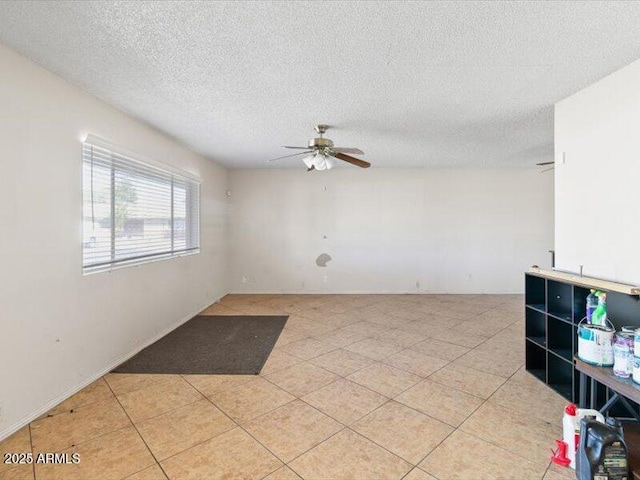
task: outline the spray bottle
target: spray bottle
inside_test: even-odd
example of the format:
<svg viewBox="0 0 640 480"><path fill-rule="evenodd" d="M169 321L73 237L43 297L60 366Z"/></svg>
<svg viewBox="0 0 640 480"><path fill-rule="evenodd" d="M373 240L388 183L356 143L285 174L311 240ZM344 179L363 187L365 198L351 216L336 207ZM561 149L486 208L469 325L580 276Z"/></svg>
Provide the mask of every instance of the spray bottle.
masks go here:
<svg viewBox="0 0 640 480"><path fill-rule="evenodd" d="M595 294L597 290L591 289L589 294L586 299L586 315L587 323L590 324L592 323L592 313L596 310L598 303L598 298Z"/></svg>
<svg viewBox="0 0 640 480"><path fill-rule="evenodd" d="M606 293L600 291L596 291L595 294L598 299L598 303L596 308L592 315L591 320L591 324L597 325L606 326L607 316Z"/></svg>

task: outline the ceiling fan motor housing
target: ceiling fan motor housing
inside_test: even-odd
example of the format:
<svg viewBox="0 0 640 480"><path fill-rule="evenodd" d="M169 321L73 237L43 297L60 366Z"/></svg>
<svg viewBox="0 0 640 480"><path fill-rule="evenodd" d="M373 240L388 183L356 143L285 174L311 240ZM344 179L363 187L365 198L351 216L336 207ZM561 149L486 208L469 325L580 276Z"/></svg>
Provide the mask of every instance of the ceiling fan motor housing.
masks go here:
<svg viewBox="0 0 640 480"><path fill-rule="evenodd" d="M319 149L330 148L334 146L334 143L329 139L328 139L320 137L319 138L315 138L309 141L309 145L308 143L309 148Z"/></svg>

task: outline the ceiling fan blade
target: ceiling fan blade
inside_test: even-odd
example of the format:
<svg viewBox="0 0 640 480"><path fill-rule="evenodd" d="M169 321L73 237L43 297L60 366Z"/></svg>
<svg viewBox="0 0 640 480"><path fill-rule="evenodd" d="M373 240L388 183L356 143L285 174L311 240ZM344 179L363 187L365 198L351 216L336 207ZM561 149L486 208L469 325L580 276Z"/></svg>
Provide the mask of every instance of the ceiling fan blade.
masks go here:
<svg viewBox="0 0 640 480"><path fill-rule="evenodd" d="M358 159L342 153L335 153L334 157L354 165L358 166L362 168L366 168L370 167L370 163L360 159Z"/></svg>
<svg viewBox="0 0 640 480"><path fill-rule="evenodd" d="M556 163L554 161L550 161L548 162L543 162L535 164L538 166L542 166L549 165Z"/></svg>
<svg viewBox="0 0 640 480"><path fill-rule="evenodd" d="M267 160L268 163L278 160L295 156L307 154L313 152L312 150L308 150L308 151L283 156Z"/></svg>
<svg viewBox="0 0 640 480"><path fill-rule="evenodd" d="M337 153L354 154L362 155L365 153L359 149L355 148L332 147L331 149L332 151Z"/></svg>
<svg viewBox="0 0 640 480"><path fill-rule="evenodd" d="M294 149L300 149L307 150L310 148L307 146L303 147L287 146L283 146L283 148Z"/></svg>

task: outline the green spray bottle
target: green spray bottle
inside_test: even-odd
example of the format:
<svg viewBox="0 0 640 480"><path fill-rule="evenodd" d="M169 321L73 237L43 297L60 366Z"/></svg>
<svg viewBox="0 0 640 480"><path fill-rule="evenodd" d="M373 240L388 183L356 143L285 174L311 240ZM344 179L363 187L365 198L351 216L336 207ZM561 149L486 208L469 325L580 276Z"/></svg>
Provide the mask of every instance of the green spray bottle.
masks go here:
<svg viewBox="0 0 640 480"><path fill-rule="evenodd" d="M597 325L606 326L607 316L606 293L601 291L596 291L595 294L598 299L598 304L595 310L592 315L591 320L591 324Z"/></svg>
<svg viewBox="0 0 640 480"><path fill-rule="evenodd" d="M592 324L592 317L593 313L596 309L598 304L598 298L595 294L596 290L595 289L591 289L589 294L586 299L586 319L588 324Z"/></svg>

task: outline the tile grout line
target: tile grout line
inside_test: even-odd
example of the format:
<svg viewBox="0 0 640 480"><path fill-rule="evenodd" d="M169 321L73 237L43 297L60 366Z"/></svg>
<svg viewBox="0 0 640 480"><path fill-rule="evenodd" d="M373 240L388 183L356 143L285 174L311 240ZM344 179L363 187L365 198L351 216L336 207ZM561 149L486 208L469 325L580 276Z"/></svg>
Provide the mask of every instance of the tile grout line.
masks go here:
<svg viewBox="0 0 640 480"><path fill-rule="evenodd" d="M33 439L31 425L32 421L28 424L29 434L29 441L31 449L31 453L34 458L35 454L33 444ZM36 480L36 464L35 457L32 466L33 476L34 480Z"/></svg>
<svg viewBox="0 0 640 480"><path fill-rule="evenodd" d="M512 326L516 321L512 322L514 323L508 325L500 330L492 336L487 338L482 342L475 347L472 348L455 359L449 362L452 363L467 355L475 350L479 347L495 337ZM470 368L479 372L484 373L491 373L485 371L474 368L474 366L469 366L465 368ZM508 381L521 367L520 365L513 374L508 377L506 377ZM492 375L501 376L501 375L492 374ZM448 342L444 342L447 343L452 343ZM456 344L451 344L454 345Z"/></svg>
<svg viewBox="0 0 640 480"><path fill-rule="evenodd" d="M341 422L339 422L331 417L328 418L331 418L342 426L339 430L317 444L311 447L300 454L296 456L290 460L285 465L293 471L299 476L304 479L301 473L295 470L291 465L291 463L326 442L340 433L349 428Z"/></svg>
<svg viewBox="0 0 640 480"><path fill-rule="evenodd" d="M492 441L488 440L465 430L460 431L464 433L473 436L493 445L496 447L508 452L525 460L535 465L535 461L529 458L524 457L518 453L514 452L503 447L497 444ZM514 413L521 413L500 403L495 404ZM486 399L481 406L489 402L489 401L497 391L497 389L490 397ZM521 367L506 380L508 381L513 379ZM545 474L542 475L544 476L549 469L552 463L550 460L549 463L545 470ZM542 421L547 424L549 423L537 418L533 420ZM512 381L518 382L516 379Z"/></svg>
<svg viewBox="0 0 640 480"><path fill-rule="evenodd" d="M110 389L116 400L124 412L128 419L150 454L167 479L169 479L168 475L160 463L142 435L139 430L137 426L133 421L113 390L111 386L107 383ZM134 474L142 471L150 467L144 467L146 468L132 474ZM126 480L126 477L123 479Z"/></svg>
<svg viewBox="0 0 640 480"><path fill-rule="evenodd" d="M62 414L69 413L72 411L106 401L108 399L99 399L101 400L90 401L86 403L79 404L71 408L63 410L53 413L46 412L38 418L33 420L29 425L34 422L57 416ZM64 401L59 404L50 410L54 410L60 406ZM101 378L106 383L104 376L99 379L95 381L99 381ZM73 395L67 399L68 400L73 397Z"/></svg>
<svg viewBox="0 0 640 480"><path fill-rule="evenodd" d="M404 475L400 480L405 480L411 473L412 472L417 469L418 470L422 472L424 472L428 475L436 479L436 480L440 480L438 476L437 478L435 475L429 473L424 470L420 469L418 466L414 466L411 470Z"/></svg>
<svg viewBox="0 0 640 480"><path fill-rule="evenodd" d="M535 461L525 457L519 454L505 448L505 447L498 445L491 441L481 437L475 434L458 428L457 430L466 435L468 435L487 443L505 452L529 463L535 465L537 465ZM545 474L548 468L549 467L545 467ZM544 477L544 472L543 475Z"/></svg>
<svg viewBox="0 0 640 480"><path fill-rule="evenodd" d="M115 392L106 375L105 376L102 377L111 391L114 397L122 396L142 390L168 382L173 378L167 378L159 380L151 385L143 386L145 387L136 388L117 394ZM178 374L134 374L122 373L124 374L110 372L108 375L160 375L179 376Z"/></svg>
<svg viewBox="0 0 640 480"><path fill-rule="evenodd" d="M309 392L302 394L304 396L314 392L320 389L328 386L343 378L345 378L337 374L324 369L322 367L310 364L325 371L339 378L334 379L329 382L318 387ZM272 380L264 376L265 377L260 377L274 386L279 388L298 399L301 397L291 392L285 388L279 385ZM274 372L267 375L272 375L273 373L277 373L279 372ZM292 366L293 367L301 364L297 364Z"/></svg>
<svg viewBox="0 0 640 480"><path fill-rule="evenodd" d="M191 386L198 391L202 395L215 407L237 426L233 428L240 428L264 448L279 461L284 465L286 465L286 463L266 446L256 438L239 422L237 422L219 406L215 404L212 400L201 392L193 385ZM176 454L163 460L164 461L172 457L191 449L198 445L205 443L219 436L232 430L232 428L214 436ZM272 412L293 402L296 398L293 399L259 416L249 420L250 421ZM282 467L282 465L277 468L265 476L270 475Z"/></svg>
<svg viewBox="0 0 640 480"><path fill-rule="evenodd" d="M483 403L487 400L501 387L508 381L510 377L508 378L502 377L498 375L490 374L498 377L504 381L487 397L482 397L478 395L464 390L455 386L448 385L439 381L435 379L431 379L431 376L440 371L454 363L450 361L450 363L435 371L426 378L433 382L450 389L452 389L465 394L479 399L483 401ZM482 372L478 370L472 369L478 373L490 373L488 372ZM459 367L462 368L471 368L469 367Z"/></svg>
<svg viewBox="0 0 640 480"><path fill-rule="evenodd" d="M387 399L384 403L375 408L371 411L355 420L349 424L346 424L327 413L319 409L302 398L297 396L296 399L302 402L315 410L321 414L324 415L338 423L342 428L336 432L315 445L306 450L284 464L301 477L303 476L293 469L289 464L310 451L321 445L344 430L348 430L362 437L378 446L401 460L407 461L356 431L349 427L361 420L374 411L392 401L392 399L388 397L355 382L343 376L336 374L340 377L336 380L318 388L309 393L309 394L321 389L342 379L348 381L379 395L381 395ZM256 420L276 410L274 409L251 420ZM255 439L260 443L259 440Z"/></svg>
<svg viewBox="0 0 640 480"><path fill-rule="evenodd" d="M441 421L403 404L400 404L430 418L446 425L453 428L453 430L443 438L440 442L415 464L390 450L386 447L380 444L374 440L370 438L365 434L351 428L351 426L345 427L348 428L364 438L390 453L401 459L412 466L412 468L418 468L418 464L422 462L422 461L448 438L456 429L456 427L454 427ZM355 421L352 425L362 420L372 413L388 404L394 400L392 399L387 402L374 410L368 414Z"/></svg>
<svg viewBox="0 0 640 480"><path fill-rule="evenodd" d="M73 448L80 445L83 445L89 442L102 438L106 436L125 429L129 427L127 426L123 427L117 428L107 431L106 433L102 433L95 436L82 441L61 447L57 448L60 450L65 450ZM64 413L74 413L75 409L70 409L70 412L61 412ZM41 420L54 417L58 415L55 415L51 417L46 417ZM95 403L99 403L101 402L96 402L89 405L95 405ZM29 428L31 432L31 424L29 424ZM32 452L34 447L32 446Z"/></svg>
<svg viewBox="0 0 640 480"><path fill-rule="evenodd" d="M447 437L447 438L452 435L456 432L459 431L464 434L472 436L484 442L486 442L502 450L518 457L530 463L535 465L534 461L519 454L511 451L491 441L474 434L466 431L461 428L465 422L483 406L488 402L491 397L495 392L491 396L486 399L472 412L456 427L454 429ZM511 376L507 378L507 381L511 380L512 377L516 375L517 371L521 369L519 367ZM422 463L437 447L424 457L423 457L419 463ZM543 475L544 476L549 467L547 466ZM430 472L426 472L432 475L434 475ZM438 446L444 442L443 440ZM519 413L513 410L509 409L510 410Z"/></svg>
<svg viewBox="0 0 640 480"><path fill-rule="evenodd" d="M323 411L299 397L296 398L315 410L333 420L342 426L342 428L330 436L293 458L285 464L287 466L301 477L301 474L294 470L289 464L310 451L321 445L339 433L345 430L348 430L360 436L398 458L412 466L407 475L414 467L417 468L417 464L415 465L401 457L387 448L379 444L365 435L353 429L352 426L369 415L393 401L400 404L400 403L391 398L377 392L346 378L341 376L341 378L364 388L374 393L384 396L387 400L382 404L350 423L346 424ZM441 423L447 424L446 423L434 418L408 406L401 404L415 411L420 414L424 415ZM272 410L251 420L255 420L274 411ZM326 385L315 390L316 391L327 386ZM448 434L445 438L449 436Z"/></svg>
<svg viewBox="0 0 640 480"><path fill-rule="evenodd" d="M170 409L158 414L150 416L139 421L144 422L148 420L154 419L161 416L175 411L180 409L194 404L203 399L199 398L193 401ZM167 380L161 381L154 385L149 386L127 392L120 395L125 395L131 393L147 389L158 385L167 382ZM182 374L169 374L180 377L184 381L191 387L197 391L183 376ZM110 384L109 386L115 398L125 411L126 411L120 400L112 389ZM202 394L198 390L198 393Z"/></svg>
<svg viewBox="0 0 640 480"><path fill-rule="evenodd" d="M106 433L103 433L99 435L83 441L61 448L61 449L66 450L71 449L102 438L107 436L124 430L130 427L129 425L123 427L117 428ZM43 453L45 452L40 452Z"/></svg>
<svg viewBox="0 0 640 480"><path fill-rule="evenodd" d="M217 409L235 425L229 429L221 432L211 437L201 441L185 449L175 453L167 457L162 460L163 462L167 460L183 453L190 449L203 444L219 436L232 430L240 425L223 410L213 402L210 398L205 395L193 385L186 379L183 379L191 386L203 396L205 400L211 404ZM201 399L197 401L203 401Z"/></svg>
<svg viewBox="0 0 640 480"><path fill-rule="evenodd" d="M395 396L390 398L387 402L377 407L373 410L346 427L362 436L373 443L395 455L408 463L413 467L405 476L409 474L413 468L419 468L418 466L428 455L434 451L460 427L458 426L451 425L440 419L436 418L413 407L405 404L395 398L408 391L432 375L448 366L451 362L449 362L439 369L433 372L427 377L421 377L421 381L413 385L402 391ZM415 464L413 464L378 443L364 434L354 430L350 427L391 402L394 402L438 422L439 422L452 428L453 430L448 434L428 453ZM483 402L478 408L484 404L485 399ZM461 425L468 417L459 424ZM476 411L474 410L469 416L470 416Z"/></svg>
<svg viewBox="0 0 640 480"><path fill-rule="evenodd" d="M454 427L452 426L455 429L433 449L426 455L416 464L416 469L420 463L421 463L433 452L448 438L456 432L459 431L468 434L466 431L460 429L465 422L474 414L494 395L497 390L514 376L520 368L520 367L512 374L486 399L481 399L482 403L477 407L468 415L465 418L459 425ZM511 326L511 324L505 327L492 336L487 338L486 340L459 357L458 358L462 357L485 343L489 340L493 338L500 333ZM449 363L437 371L439 371L455 361L455 359ZM491 308L481 313L486 313L493 309ZM499 446L495 445L505 451L511 452ZM477 437L484 441L488 441L487 440ZM437 372L434 372L428 376L430 376ZM487 443L493 444L491 441ZM431 475L431 472L426 472ZM474 316L481 315L478 314ZM482 373L487 373L483 372L479 371Z"/></svg>

